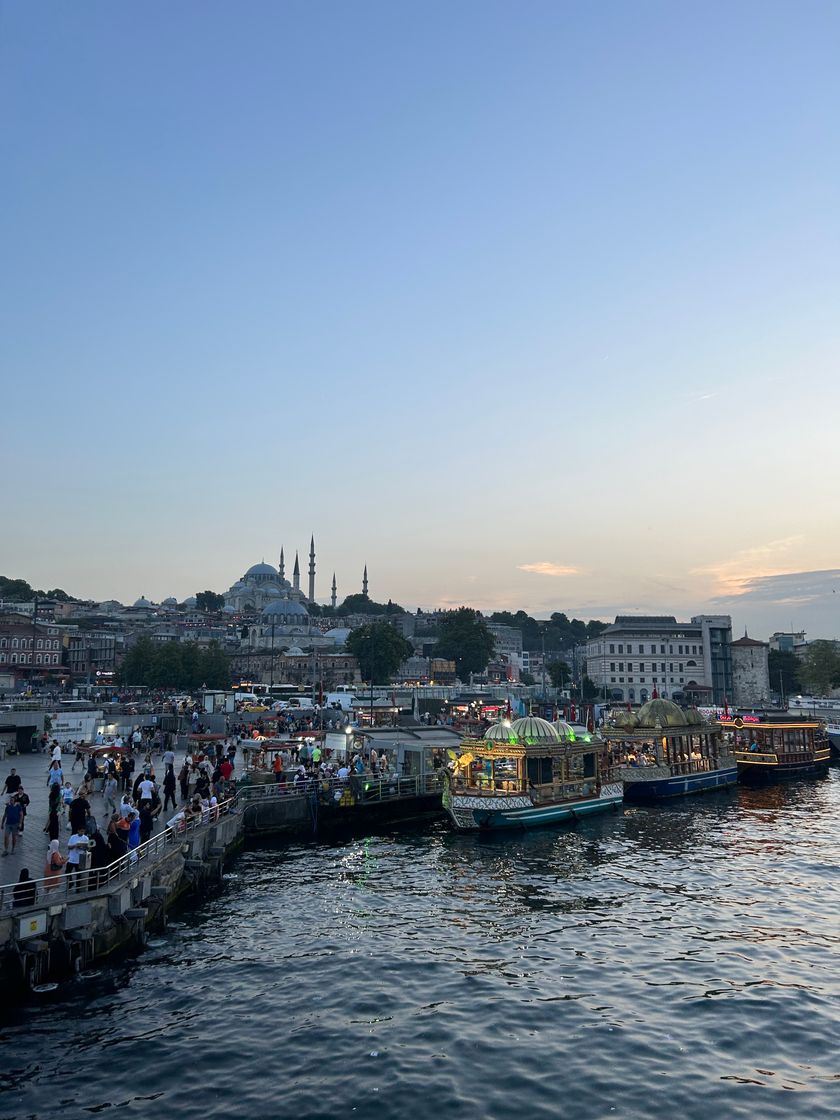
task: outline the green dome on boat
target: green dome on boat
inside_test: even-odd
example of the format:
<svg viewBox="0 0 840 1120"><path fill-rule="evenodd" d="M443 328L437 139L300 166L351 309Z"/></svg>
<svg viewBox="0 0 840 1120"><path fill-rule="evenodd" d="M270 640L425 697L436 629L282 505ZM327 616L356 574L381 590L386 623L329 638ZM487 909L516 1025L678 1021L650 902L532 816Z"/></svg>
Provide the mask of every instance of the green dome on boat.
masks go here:
<svg viewBox="0 0 840 1120"><path fill-rule="evenodd" d="M500 721L490 726L485 732L483 738L488 741L495 742L506 742L504 743L516 742L516 736L509 721Z"/></svg>
<svg viewBox="0 0 840 1120"><path fill-rule="evenodd" d="M684 727L700 720L690 718L689 713L672 701L661 699L655 699L647 702L641 707L636 715L636 726L640 729L653 729L657 727Z"/></svg>
<svg viewBox="0 0 840 1120"><path fill-rule="evenodd" d="M556 732L559 739L562 741L575 742L578 737L578 733L572 725L563 720L556 720L552 725Z"/></svg>
<svg viewBox="0 0 840 1120"><path fill-rule="evenodd" d="M558 732L552 724L542 718L531 716L527 716L514 721L511 725L511 730L518 740L530 744L542 742L558 743L559 739Z"/></svg>

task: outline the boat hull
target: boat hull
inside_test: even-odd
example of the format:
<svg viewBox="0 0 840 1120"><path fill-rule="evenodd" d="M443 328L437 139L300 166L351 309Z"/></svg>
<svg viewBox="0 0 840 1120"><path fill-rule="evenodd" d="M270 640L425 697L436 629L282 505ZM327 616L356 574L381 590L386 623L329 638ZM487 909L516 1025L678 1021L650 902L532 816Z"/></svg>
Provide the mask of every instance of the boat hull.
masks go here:
<svg viewBox="0 0 840 1120"><path fill-rule="evenodd" d="M444 805L455 827L462 831L504 831L551 827L575 822L589 816L620 808L623 800L621 784L603 786L599 796L572 802L539 805L535 805L526 797L510 799L479 797L454 794L444 800Z"/></svg>
<svg viewBox="0 0 840 1120"><path fill-rule="evenodd" d="M829 767L828 760L823 761L816 761L770 765L738 763L738 778L741 783L754 786L772 784L783 781L805 779L819 778L827 776Z"/></svg>
<svg viewBox="0 0 840 1120"><path fill-rule="evenodd" d="M738 780L738 768L735 765L710 771L671 776L666 778L657 778L637 780L625 779L624 786L625 801L637 803L647 803L718 790L734 786Z"/></svg>

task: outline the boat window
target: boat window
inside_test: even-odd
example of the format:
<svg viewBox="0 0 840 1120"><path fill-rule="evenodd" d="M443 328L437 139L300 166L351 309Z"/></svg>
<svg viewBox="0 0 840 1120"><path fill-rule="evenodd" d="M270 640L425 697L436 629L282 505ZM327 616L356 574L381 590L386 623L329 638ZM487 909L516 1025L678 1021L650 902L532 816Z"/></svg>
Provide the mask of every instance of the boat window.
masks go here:
<svg viewBox="0 0 840 1120"><path fill-rule="evenodd" d="M494 759L494 776L497 782L515 782L518 776L517 769L517 760L513 758Z"/></svg>
<svg viewBox="0 0 840 1120"><path fill-rule="evenodd" d="M552 780L552 761L551 757L544 757L540 758L527 758L527 774L529 782L535 785L550 784Z"/></svg>

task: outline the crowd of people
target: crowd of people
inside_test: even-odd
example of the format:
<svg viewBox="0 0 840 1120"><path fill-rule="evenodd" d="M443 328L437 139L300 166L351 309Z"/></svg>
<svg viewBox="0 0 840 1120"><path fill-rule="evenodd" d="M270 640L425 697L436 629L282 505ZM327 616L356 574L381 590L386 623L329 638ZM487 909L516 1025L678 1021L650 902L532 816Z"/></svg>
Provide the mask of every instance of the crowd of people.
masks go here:
<svg viewBox="0 0 840 1120"><path fill-rule="evenodd" d="M61 884L63 875L69 888L96 885L98 872L106 875L109 866L150 840L170 810L175 814L164 823L181 831L194 821L209 822L219 811L219 805L235 792L236 738L219 740L212 751L189 750L177 772L172 740L168 736L133 733L123 741L95 744L93 749L71 745L72 765L58 743L53 744L45 778L48 792L47 818L43 828L48 844L41 874L48 890ZM3 810L4 856L13 854L25 825L26 811L31 802L16 768L12 768L3 785ZM22 869L13 893L14 907L32 905L37 887L28 867ZM75 785L71 775L80 762L82 766L81 780ZM62 852L62 836L68 836Z"/></svg>

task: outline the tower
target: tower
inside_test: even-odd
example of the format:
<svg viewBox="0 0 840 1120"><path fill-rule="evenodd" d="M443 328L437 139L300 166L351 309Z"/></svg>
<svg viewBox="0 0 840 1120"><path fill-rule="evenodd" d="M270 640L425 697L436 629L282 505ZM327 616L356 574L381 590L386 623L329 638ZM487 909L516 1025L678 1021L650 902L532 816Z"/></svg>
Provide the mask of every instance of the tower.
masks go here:
<svg viewBox="0 0 840 1120"><path fill-rule="evenodd" d="M299 592L300 588L300 569L298 555L296 550L293 572L293 590Z"/></svg>
<svg viewBox="0 0 840 1120"><path fill-rule="evenodd" d="M279 564L279 578L282 583L285 579L285 569L284 550L282 546L281 547L280 557Z"/></svg>
<svg viewBox="0 0 840 1120"><path fill-rule="evenodd" d="M308 573L309 577L308 594L308 600L311 604L315 602L315 572L316 568L315 561L314 533L311 538L309 560L309 568Z"/></svg>
<svg viewBox="0 0 840 1120"><path fill-rule="evenodd" d="M365 563L363 576L362 587L362 595L368 598L368 578L367 567Z"/></svg>
<svg viewBox="0 0 840 1120"><path fill-rule="evenodd" d="M331 607L335 610L337 603L337 589L335 571L333 574L331 590Z"/></svg>

